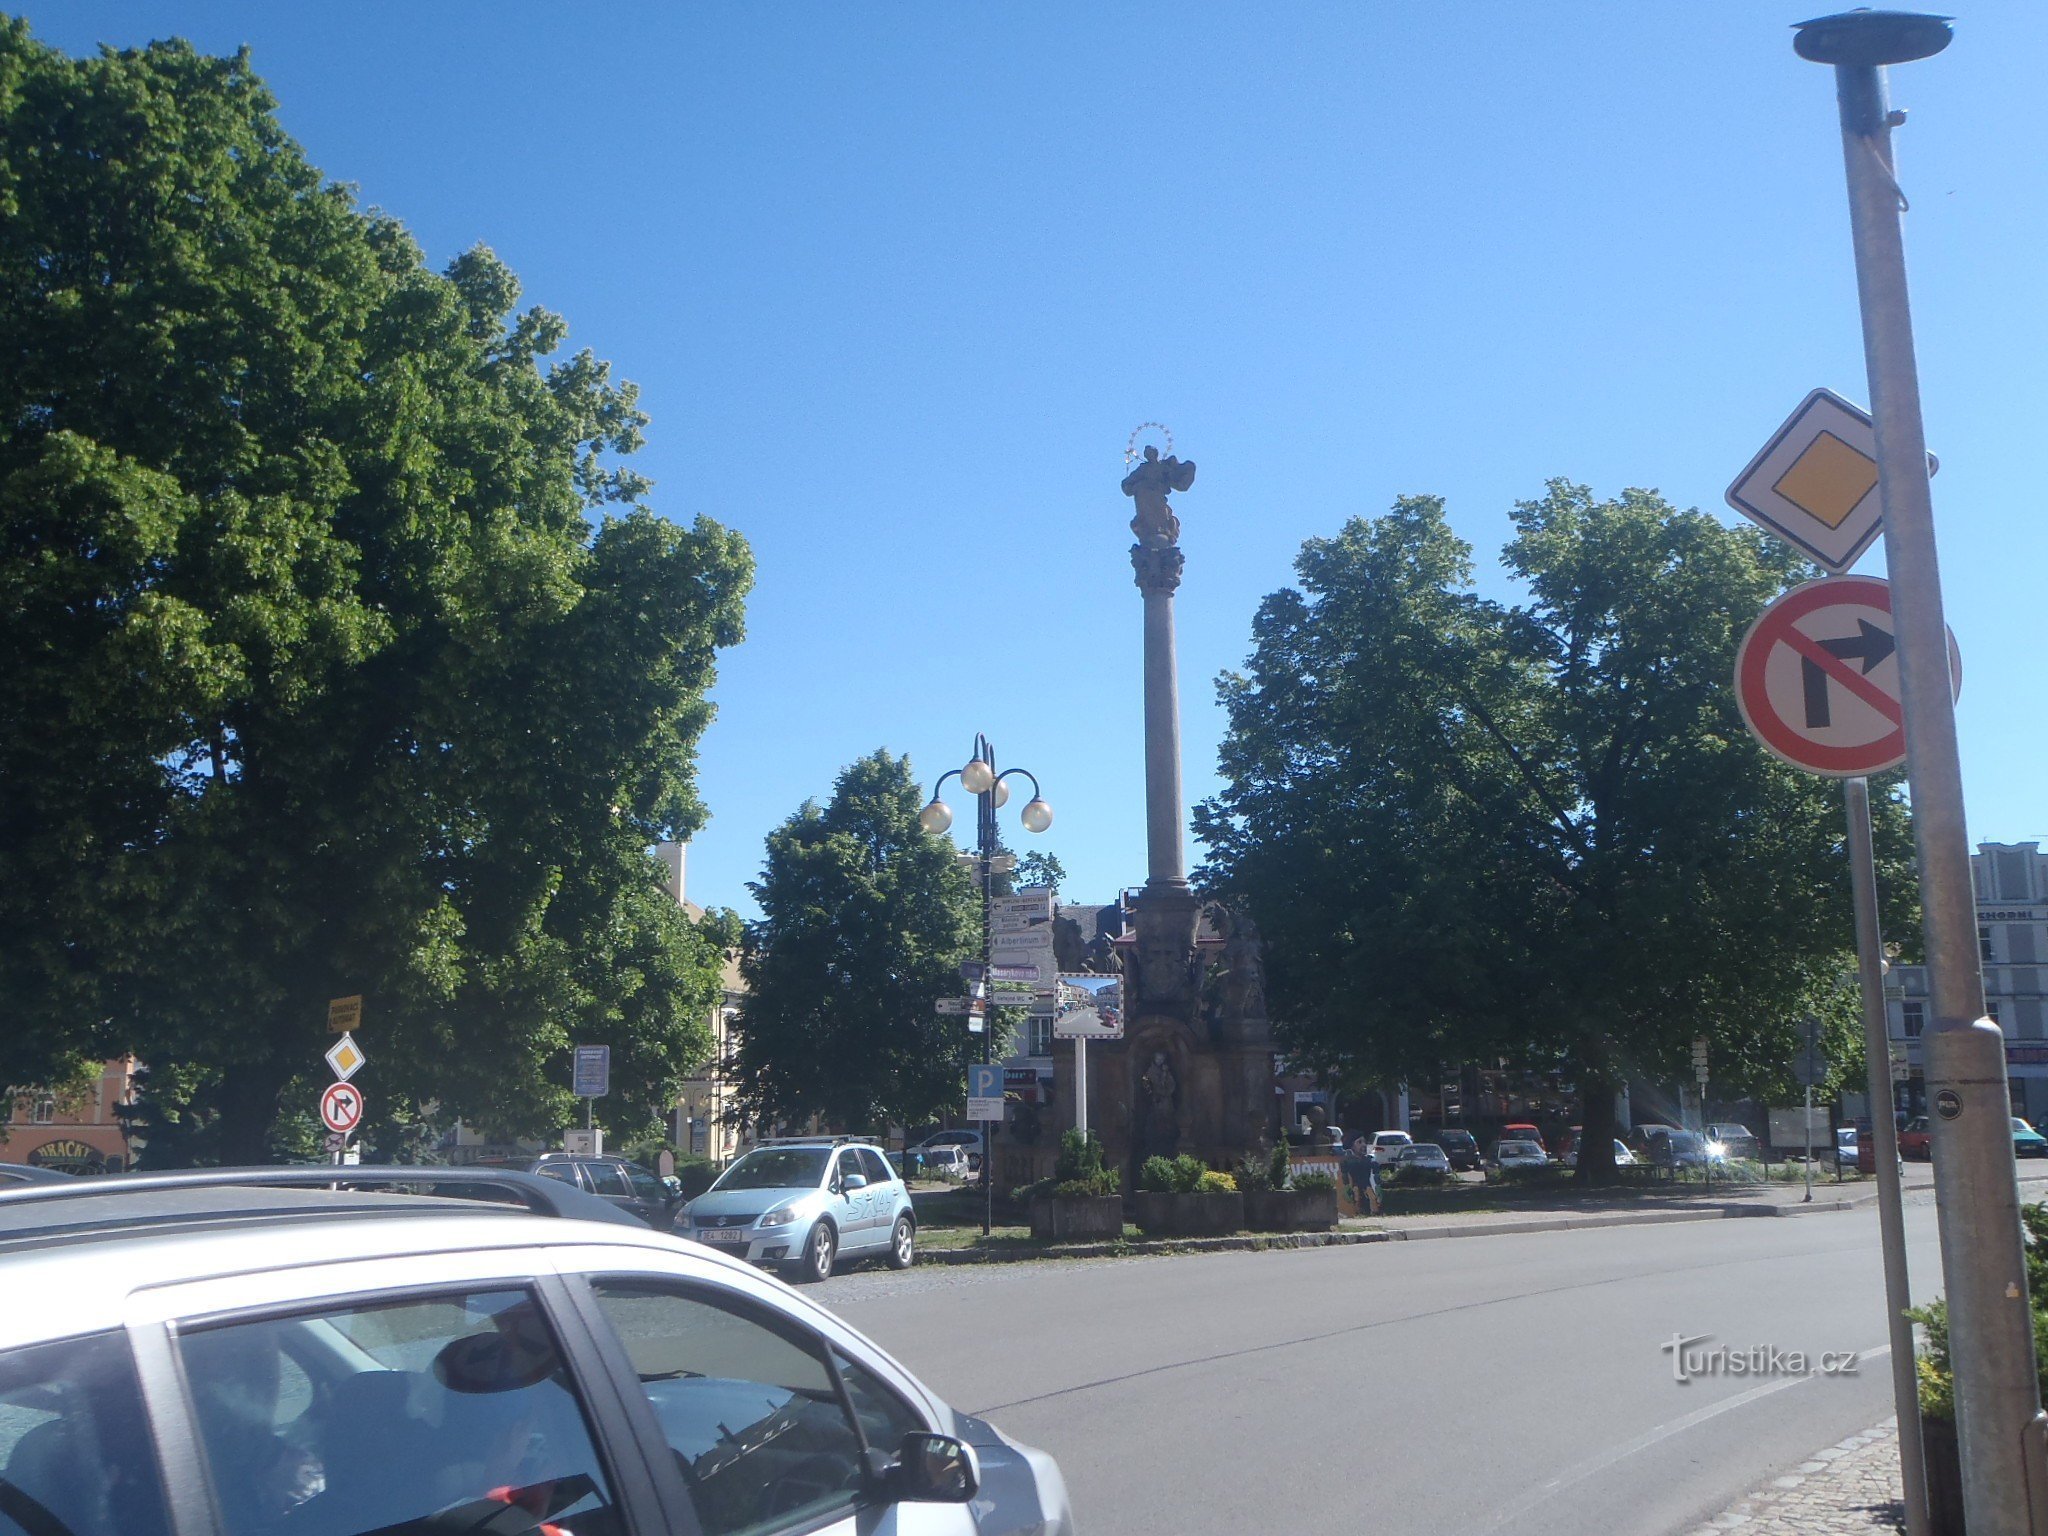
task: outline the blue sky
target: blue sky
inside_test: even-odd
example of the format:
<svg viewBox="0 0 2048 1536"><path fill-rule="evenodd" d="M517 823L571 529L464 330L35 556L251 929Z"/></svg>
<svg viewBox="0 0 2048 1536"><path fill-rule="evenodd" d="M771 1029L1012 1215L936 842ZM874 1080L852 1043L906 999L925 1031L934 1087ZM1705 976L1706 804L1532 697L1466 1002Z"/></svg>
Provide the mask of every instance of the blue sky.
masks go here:
<svg viewBox="0 0 2048 1536"><path fill-rule="evenodd" d="M1200 477L1179 502L1188 569L1178 604L1188 797L1215 789L1215 674L1242 661L1259 598L1287 582L1299 543L1414 491L1442 493L1494 592L1508 508L1560 474L1610 493L1635 484L1729 517L1721 492L1794 404L1817 384L1866 400L1830 75L1794 57L1788 27L1812 8L1764 4L1328 5L733 6L89 3L16 4L44 39L73 52L179 34L214 52L247 43L314 162L411 226L436 266L482 241L643 393L658 511L713 516L746 534L760 563L746 644L725 656L701 778L714 818L691 853L691 895L747 909L766 831L865 750L907 750L926 779L964 758L978 729L1044 783L1071 897L1103 897L1144 877L1137 595L1130 578L1121 450L1138 422L1165 421ZM2047 169L2036 101L2048 63L2048 9L2024 0L1970 6L1946 55L1893 72L1913 286L1946 593L1967 673L1959 720L1974 839L2048 838L2048 694L2043 625Z"/></svg>

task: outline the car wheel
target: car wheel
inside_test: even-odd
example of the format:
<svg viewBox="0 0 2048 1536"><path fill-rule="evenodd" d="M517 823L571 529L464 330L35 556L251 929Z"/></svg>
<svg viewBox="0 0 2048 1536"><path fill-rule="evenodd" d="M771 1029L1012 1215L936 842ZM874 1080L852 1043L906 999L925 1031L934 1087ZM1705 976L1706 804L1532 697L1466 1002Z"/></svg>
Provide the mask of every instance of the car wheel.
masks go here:
<svg viewBox="0 0 2048 1536"><path fill-rule="evenodd" d="M911 1268L915 1260L915 1247L914 1224L910 1216L906 1214L898 1218L892 1233L888 1259L889 1267L900 1270Z"/></svg>
<svg viewBox="0 0 2048 1536"><path fill-rule="evenodd" d="M792 1269L792 1278L799 1283L816 1283L829 1279L833 1272L837 1246L836 1234L829 1221L819 1220L807 1235L800 1257Z"/></svg>

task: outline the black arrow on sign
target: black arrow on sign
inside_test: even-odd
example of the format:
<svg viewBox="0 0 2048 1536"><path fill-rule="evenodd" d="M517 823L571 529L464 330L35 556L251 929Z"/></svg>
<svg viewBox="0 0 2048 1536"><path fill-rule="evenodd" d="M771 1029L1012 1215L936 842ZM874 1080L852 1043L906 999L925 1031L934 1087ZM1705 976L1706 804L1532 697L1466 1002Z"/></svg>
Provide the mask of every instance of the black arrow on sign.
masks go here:
<svg viewBox="0 0 2048 1536"><path fill-rule="evenodd" d="M1852 637L1841 637L1817 642L1822 649L1845 661L1861 661L1861 674L1867 676L1875 666L1890 656L1896 647L1895 635L1859 616L1859 635ZM1827 728L1831 723L1826 671L1811 659L1802 657L1801 665L1806 727L1810 729Z"/></svg>

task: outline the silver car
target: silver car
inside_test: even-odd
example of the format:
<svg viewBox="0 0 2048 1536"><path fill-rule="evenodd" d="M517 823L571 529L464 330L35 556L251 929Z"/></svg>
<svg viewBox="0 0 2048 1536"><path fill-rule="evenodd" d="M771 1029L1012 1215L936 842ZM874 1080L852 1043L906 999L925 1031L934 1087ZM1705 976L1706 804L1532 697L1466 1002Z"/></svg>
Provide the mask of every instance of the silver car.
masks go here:
<svg viewBox="0 0 2048 1536"><path fill-rule="evenodd" d="M879 1147L866 1141L823 1138L781 1140L756 1147L731 1164L707 1191L689 1203L677 1221L676 1232L739 1258L777 1266L792 1279L811 1283L829 1278L839 1261L881 1256L895 1269L908 1268L915 1260L916 1220L909 1192Z"/></svg>
<svg viewBox="0 0 2048 1536"><path fill-rule="evenodd" d="M786 1536L915 1530L941 1536L1069 1536L1073 1523L1066 1487L1052 1459L945 1405L890 1356L829 1313L755 1268L631 1222L593 1196L517 1171L313 1168L108 1177L0 1194L0 1356L0 1529L79 1536L521 1532L613 1536L660 1531ZM486 1181L530 1209L419 1193Z"/></svg>

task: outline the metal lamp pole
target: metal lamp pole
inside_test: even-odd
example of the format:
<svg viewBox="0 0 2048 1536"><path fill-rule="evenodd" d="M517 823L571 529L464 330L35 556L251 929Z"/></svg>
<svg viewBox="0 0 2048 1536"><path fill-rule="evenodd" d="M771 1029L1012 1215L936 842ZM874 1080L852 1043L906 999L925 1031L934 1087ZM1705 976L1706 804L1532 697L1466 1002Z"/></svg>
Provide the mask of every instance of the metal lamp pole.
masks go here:
<svg viewBox="0 0 2048 1536"><path fill-rule="evenodd" d="M1899 216L1904 199L1893 174L1891 131L1904 117L1889 110L1885 67L1935 55L1951 40L1946 18L1897 12L1853 11L1800 24L1794 51L1835 71L1893 610L1933 1017L1923 1038L1933 1107L1934 1165L1967 1521L1972 1536L2048 1536L2048 1420L2041 1411L2018 1209L2003 1034L1985 1013L1951 680Z"/></svg>
<svg viewBox="0 0 2048 1536"><path fill-rule="evenodd" d="M993 1064L993 979L990 974L993 949L994 862L999 846L996 812L1008 799L1007 779L1018 775L1030 780L1033 797L1020 814L1025 830L1040 834L1051 825L1053 814L1034 775L1019 767L997 772L994 750L985 735L978 733L968 764L940 776L918 820L925 831L937 836L951 826L952 814L938 796L947 779L956 777L977 799L977 828L975 862L981 893L981 979L970 992L986 1006L978 1021L971 1011L968 1026L982 1035L982 1063ZM1002 1122L983 1122L983 1236L992 1232L994 1141Z"/></svg>

